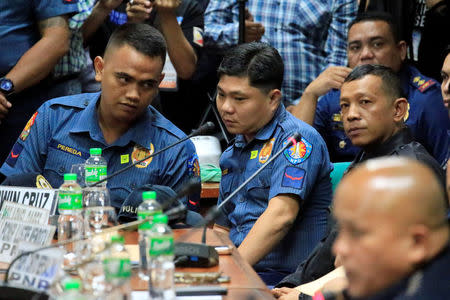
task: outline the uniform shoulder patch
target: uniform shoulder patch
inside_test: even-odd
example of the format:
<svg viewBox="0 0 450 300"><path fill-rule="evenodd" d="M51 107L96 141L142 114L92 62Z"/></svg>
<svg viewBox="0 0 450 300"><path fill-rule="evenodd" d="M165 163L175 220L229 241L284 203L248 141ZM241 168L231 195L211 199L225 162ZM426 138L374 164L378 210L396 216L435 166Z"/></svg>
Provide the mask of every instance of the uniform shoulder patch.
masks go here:
<svg viewBox="0 0 450 300"><path fill-rule="evenodd" d="M198 157L196 153L195 152L187 162L188 172L190 176L195 176L199 177L200 175L200 170Z"/></svg>
<svg viewBox="0 0 450 300"><path fill-rule="evenodd" d="M436 81L433 79L426 80L420 76L417 76L413 78L413 82L416 87L417 87L419 91L423 93L427 90L432 86L436 84Z"/></svg>
<svg viewBox="0 0 450 300"><path fill-rule="evenodd" d="M304 162L310 155L312 151L312 144L307 141L304 137L302 137L300 142L297 143L284 151L284 155L287 160L291 163L295 165ZM282 146L284 146L289 141L285 141Z"/></svg>
<svg viewBox="0 0 450 300"><path fill-rule="evenodd" d="M36 111L29 120L26 125L19 137L22 141L25 141L29 135L32 126L33 126L38 113L37 111Z"/></svg>
<svg viewBox="0 0 450 300"><path fill-rule="evenodd" d="M291 166L287 166L284 171L283 177L281 185L284 187L289 187L297 189L301 189L302 188L306 172L304 169L296 167Z"/></svg>

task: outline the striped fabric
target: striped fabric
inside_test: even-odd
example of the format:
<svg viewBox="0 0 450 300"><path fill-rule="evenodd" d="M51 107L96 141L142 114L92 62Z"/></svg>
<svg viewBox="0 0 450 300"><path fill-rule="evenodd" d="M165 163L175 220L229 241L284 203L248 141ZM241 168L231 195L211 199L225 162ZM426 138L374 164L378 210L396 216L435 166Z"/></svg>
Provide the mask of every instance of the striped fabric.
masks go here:
<svg viewBox="0 0 450 300"><path fill-rule="evenodd" d="M255 21L263 24L265 28L265 33L261 41L269 43L279 51L285 63L285 74L283 86L284 101L285 105L294 104L298 102L304 89L313 80L329 65L346 65L346 50L347 30L349 23L356 17L357 7L357 0L272 0L268 1L258 0L248 0L247 7ZM237 44L238 40L238 5L236 0L211 0L205 13L205 32L204 37L206 46L224 49Z"/></svg>
<svg viewBox="0 0 450 300"><path fill-rule="evenodd" d="M56 78L77 73L86 66L85 50L83 46L83 39L81 31L81 27L84 22L90 15L95 4L96 0L79 0L77 4L78 6L79 13L75 15L69 19L69 27L72 33L70 43L70 48L68 53L64 56L63 56L55 67L52 76Z"/></svg>

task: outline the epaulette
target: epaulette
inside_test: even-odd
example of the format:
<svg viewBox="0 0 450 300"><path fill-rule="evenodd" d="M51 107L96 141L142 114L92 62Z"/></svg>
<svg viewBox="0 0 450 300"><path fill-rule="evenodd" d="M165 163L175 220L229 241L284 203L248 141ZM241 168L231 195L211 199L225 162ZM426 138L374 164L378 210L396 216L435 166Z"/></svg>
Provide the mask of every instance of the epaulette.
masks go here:
<svg viewBox="0 0 450 300"><path fill-rule="evenodd" d="M84 93L86 94L82 94L65 96L53 99L47 102L49 102L49 106L57 105L61 106L74 107L83 109L88 106L91 101L94 101L99 97L100 93Z"/></svg>
<svg viewBox="0 0 450 300"><path fill-rule="evenodd" d="M428 79L428 80L425 79L420 76L417 76L413 78L413 85L417 87L419 91L423 93L424 92L436 83L436 81L432 79Z"/></svg>

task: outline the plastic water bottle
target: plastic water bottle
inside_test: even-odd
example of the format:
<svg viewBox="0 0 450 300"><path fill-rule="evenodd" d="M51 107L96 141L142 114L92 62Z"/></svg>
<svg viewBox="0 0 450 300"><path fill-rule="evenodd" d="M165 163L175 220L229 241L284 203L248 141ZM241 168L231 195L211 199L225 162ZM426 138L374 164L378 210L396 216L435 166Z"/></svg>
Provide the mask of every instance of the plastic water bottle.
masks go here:
<svg viewBox="0 0 450 300"><path fill-rule="evenodd" d="M150 232L151 236L149 242L149 287L150 299L155 300L170 300L175 299L174 278L174 240L171 228L167 225L168 221L167 215L161 214L153 216L153 225Z"/></svg>
<svg viewBox="0 0 450 300"><path fill-rule="evenodd" d="M81 237L83 234L83 223L84 225L82 214L82 190L77 181L77 175L69 173L64 175L64 182L59 189L58 194L58 208L59 212L58 223L58 241ZM64 257L64 265L67 267L77 264L81 254L82 248L82 241L79 242L71 243L65 246L66 253Z"/></svg>
<svg viewBox="0 0 450 300"><path fill-rule="evenodd" d="M140 260L139 277L143 280L149 280L148 274L147 253L149 248L148 245L148 240L150 235L150 231L153 222L151 221L139 225L138 229L139 237L139 248ZM137 210L137 215L139 220L140 220L162 213L162 209L160 204L156 200L156 192L152 191L147 191L142 194L143 201L139 206Z"/></svg>
<svg viewBox="0 0 450 300"><path fill-rule="evenodd" d="M86 160L85 165L85 180L87 185L92 184L106 178L107 174L107 163L105 159L101 156L102 152L102 148L90 148L90 157ZM103 186L106 186L106 181L100 184Z"/></svg>
<svg viewBox="0 0 450 300"><path fill-rule="evenodd" d="M63 288L64 292L65 293L56 299L63 300L87 300L88 298L84 296L81 292L81 284L80 280L73 278L66 280L63 284Z"/></svg>
<svg viewBox="0 0 450 300"><path fill-rule="evenodd" d="M107 251L103 260L105 279L107 283L107 289L106 294L108 295L108 299L120 300L127 299L131 299L131 287L130 283L131 275L131 266L130 257L124 246L124 236L116 235L111 238L111 245L109 250Z"/></svg>

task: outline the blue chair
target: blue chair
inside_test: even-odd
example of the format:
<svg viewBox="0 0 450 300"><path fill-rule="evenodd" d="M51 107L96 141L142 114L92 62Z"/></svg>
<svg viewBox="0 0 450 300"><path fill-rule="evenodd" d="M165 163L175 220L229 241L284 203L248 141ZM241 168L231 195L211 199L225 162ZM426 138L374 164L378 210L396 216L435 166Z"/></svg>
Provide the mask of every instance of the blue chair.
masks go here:
<svg viewBox="0 0 450 300"><path fill-rule="evenodd" d="M344 173L346 169L347 169L351 162L335 162L337 163L333 163L334 167L333 171L330 174L332 185L332 190L334 194L336 188Z"/></svg>

